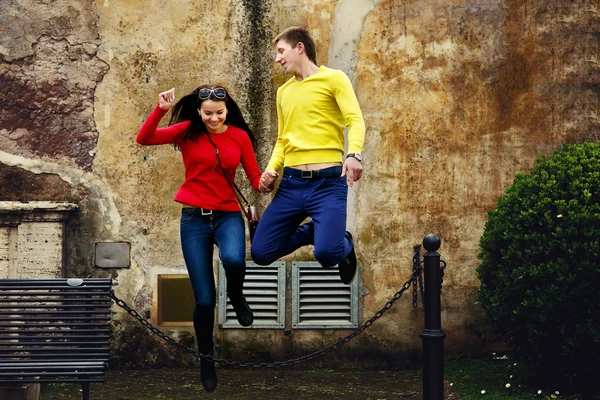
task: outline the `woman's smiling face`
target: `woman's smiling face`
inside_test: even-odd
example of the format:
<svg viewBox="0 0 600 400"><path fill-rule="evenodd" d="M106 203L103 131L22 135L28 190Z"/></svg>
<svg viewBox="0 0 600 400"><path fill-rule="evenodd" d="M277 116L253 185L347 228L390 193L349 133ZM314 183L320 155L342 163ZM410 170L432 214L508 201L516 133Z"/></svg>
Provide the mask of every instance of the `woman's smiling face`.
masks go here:
<svg viewBox="0 0 600 400"><path fill-rule="evenodd" d="M208 131L212 133L222 133L225 129L224 124L227 114L227 110L225 101L222 101L209 99L203 101L200 106L199 113Z"/></svg>

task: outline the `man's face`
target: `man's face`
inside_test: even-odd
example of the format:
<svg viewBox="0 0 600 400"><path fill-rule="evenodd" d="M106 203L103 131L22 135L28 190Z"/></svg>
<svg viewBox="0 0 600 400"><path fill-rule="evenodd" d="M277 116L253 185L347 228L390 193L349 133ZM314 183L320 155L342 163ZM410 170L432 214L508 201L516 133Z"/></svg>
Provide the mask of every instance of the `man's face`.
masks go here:
<svg viewBox="0 0 600 400"><path fill-rule="evenodd" d="M299 67L300 56L299 51L300 47L298 45L294 48L285 40L282 39L277 42L275 46L276 50L276 56L275 61L283 67L286 72L295 72Z"/></svg>

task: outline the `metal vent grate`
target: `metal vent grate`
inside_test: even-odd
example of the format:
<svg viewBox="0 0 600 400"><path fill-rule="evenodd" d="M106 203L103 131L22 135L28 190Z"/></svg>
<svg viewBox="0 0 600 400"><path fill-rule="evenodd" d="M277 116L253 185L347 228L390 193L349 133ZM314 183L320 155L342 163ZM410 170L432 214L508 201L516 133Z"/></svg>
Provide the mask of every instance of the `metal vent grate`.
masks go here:
<svg viewBox="0 0 600 400"><path fill-rule="evenodd" d="M243 290L247 301L254 314L254 322L249 328L283 329L285 325L285 281L286 271L284 262L276 262L266 266L260 266L252 262L247 262L247 271ZM223 328L243 328L238 322L234 311L226 294L226 285L225 272L221 263L219 263L219 288L218 311L218 319Z"/></svg>
<svg viewBox="0 0 600 400"><path fill-rule="evenodd" d="M358 327L358 278L354 279L350 285L346 285L341 282L337 268L323 268L318 262L292 262L292 329L349 329Z"/></svg>

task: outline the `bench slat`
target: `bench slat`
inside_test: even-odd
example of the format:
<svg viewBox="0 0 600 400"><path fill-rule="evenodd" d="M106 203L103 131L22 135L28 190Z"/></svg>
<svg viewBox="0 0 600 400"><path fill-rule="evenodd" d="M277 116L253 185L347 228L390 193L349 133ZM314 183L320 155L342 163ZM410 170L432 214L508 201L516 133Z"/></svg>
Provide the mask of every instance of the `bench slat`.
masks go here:
<svg viewBox="0 0 600 400"><path fill-rule="evenodd" d="M104 366L100 365L101 366L85 367L77 367L80 369L76 371L71 368L66 367L52 368L48 367L40 368L20 368L9 372L5 372L0 369L0 383L3 378L34 377L85 377L89 376L96 377L100 376L104 374Z"/></svg>
<svg viewBox="0 0 600 400"><path fill-rule="evenodd" d="M66 282L73 278L33 278L29 279L17 278L7 278L2 280L3 283L12 283L35 282L47 282L51 283L62 282ZM105 283L111 283L112 279L110 278L85 278L81 280L83 280L84 284Z"/></svg>
<svg viewBox="0 0 600 400"><path fill-rule="evenodd" d="M45 365L49 366L58 365L58 366L63 365L103 365L104 362L96 360L84 361L80 361L75 360L74 362L46 360L27 360L23 361L15 360L10 363L16 367L20 366L41 365Z"/></svg>
<svg viewBox="0 0 600 400"><path fill-rule="evenodd" d="M4 342L5 341L0 341L0 347L2 351L5 347L14 348L14 351L23 351L22 348L34 346L41 346L50 348L57 347L63 347L72 346L78 348L83 345L87 346L102 345L106 344L106 340L86 340L78 341L67 340L66 341L64 337L60 338L56 338L55 340L63 340L61 341L49 341L50 339L43 341L30 341L31 339L27 341L21 341L17 339L16 340ZM96 336L94 339L98 339Z"/></svg>
<svg viewBox="0 0 600 400"><path fill-rule="evenodd" d="M79 361L83 358L87 359L102 360L108 360L109 353L108 351L104 351L95 353L94 352L80 353L75 354L59 353L36 353L24 355L19 355L17 361L14 354L0 354L0 365L8 362L19 361L27 361L27 359L36 360L44 359L53 360L57 360L66 361L72 359L75 361Z"/></svg>
<svg viewBox="0 0 600 400"><path fill-rule="evenodd" d="M33 298L31 299L22 299L18 300L12 299L6 304L0 302L0 309L5 309L20 308L25 309L68 308L84 308L84 309L96 307L101 308L110 307L112 302L98 299L61 299L60 298L54 299L39 299ZM37 304L22 304L24 303L39 303ZM49 304L49 302L53 302L58 304Z"/></svg>
<svg viewBox="0 0 600 400"><path fill-rule="evenodd" d="M64 348L60 350L62 351L86 351L109 350L109 347L76 347L74 348ZM28 347L24 347L15 351L24 352L30 351L33 352L38 352L42 351L55 350L54 348L50 347L46 349L42 348ZM0 349L0 353L6 353L6 349ZM107 343L102 343L105 344Z"/></svg>
<svg viewBox="0 0 600 400"><path fill-rule="evenodd" d="M99 299L107 295L109 292L108 290L104 291L75 291L54 291L56 292L48 291L38 291L34 292L30 291L22 292L6 291L2 292L1 296L8 298L14 297L33 296L51 296L49 297L58 296L94 296Z"/></svg>
<svg viewBox="0 0 600 400"><path fill-rule="evenodd" d="M108 307L106 307L106 310L99 309L96 308L85 311L82 310L60 311L40 310L36 311L24 311L16 309L13 311L0 311L0 316L9 316L17 314L27 316L48 315L54 316L59 315L64 315L73 316L82 315L84 316L89 315L91 316L100 314L101 315L107 315ZM8 317L7 320L12 320L12 318Z"/></svg>
<svg viewBox="0 0 600 400"><path fill-rule="evenodd" d="M84 382L87 383L104 383L104 377L99 377L97 378L87 378L83 379L69 378L61 379L53 378L55 379L50 378L50 379L46 378L42 379L33 378L19 379L12 379L8 380L0 379L0 382L4 383L5 382L20 384L21 383L50 383L55 382L72 383L76 383L80 384Z"/></svg>
<svg viewBox="0 0 600 400"><path fill-rule="evenodd" d="M6 376L9 375L17 375L16 371L25 372L50 372L71 371L76 368L76 373L87 372L98 370L103 370L105 366L103 363L93 364L86 364L82 363L80 364L70 363L66 365L13 365L6 367L0 366L0 375Z"/></svg>
<svg viewBox="0 0 600 400"><path fill-rule="evenodd" d="M20 318L17 317L9 319L12 321L22 321L26 322L37 321L110 321L110 317L66 317L62 318L58 317L38 318L32 318L28 317Z"/></svg>
<svg viewBox="0 0 600 400"><path fill-rule="evenodd" d="M63 329L22 329L0 330L0 334L10 334L14 332L19 332L20 336L26 338L30 335L35 336L39 335L60 333L63 334L96 334L100 335L109 333L111 331L107 328L99 329L71 329L67 330ZM0 340L5 337L0 336Z"/></svg>
<svg viewBox="0 0 600 400"><path fill-rule="evenodd" d="M0 308L10 308L13 304L30 303L67 303L59 306L65 306L75 302L78 303L85 302L89 306L96 304L103 305L107 304L111 304L112 300L108 300L101 298L57 298L47 297L43 298L39 297L34 297L30 298L11 299L13 298L4 299L0 298ZM28 307L30 306L24 305L19 305L19 307ZM54 305L50 304L45 307L54 307ZM6 305L3 303L7 303Z"/></svg>
<svg viewBox="0 0 600 400"><path fill-rule="evenodd" d="M97 323L83 322L79 323L73 322L75 323L63 324L56 323L36 324L27 325L23 324L0 324L0 328L6 328L11 329L15 328L24 330L28 328L35 329L42 327L45 328L64 328L65 326L79 328L102 327L106 328L111 326L109 323ZM13 332L10 330L6 332Z"/></svg>
<svg viewBox="0 0 600 400"><path fill-rule="evenodd" d="M79 340L100 339L110 339L109 335L79 335L71 334L71 332L64 330L60 331L55 331L53 335L52 332L47 332L39 331L44 333L43 334L27 336L28 335L12 336L0 336L0 341L5 341L3 340L12 341L19 340L19 343L27 343L29 344L31 340L41 339L52 340L72 340L75 342L79 342ZM105 343L106 341L101 342Z"/></svg>

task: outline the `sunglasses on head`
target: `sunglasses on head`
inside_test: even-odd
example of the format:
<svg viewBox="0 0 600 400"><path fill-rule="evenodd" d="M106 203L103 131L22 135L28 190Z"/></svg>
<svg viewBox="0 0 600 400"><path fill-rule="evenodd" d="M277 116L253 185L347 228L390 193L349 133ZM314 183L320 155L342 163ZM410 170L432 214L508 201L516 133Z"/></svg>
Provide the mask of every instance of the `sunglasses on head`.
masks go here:
<svg viewBox="0 0 600 400"><path fill-rule="evenodd" d="M227 91L223 88L218 88L220 87L212 89L207 88L203 88L199 90L198 95L199 99L204 100L208 99L212 96L217 99L221 100L225 100L227 96Z"/></svg>

